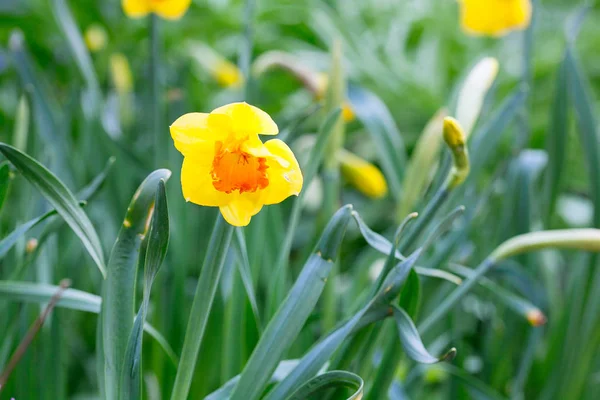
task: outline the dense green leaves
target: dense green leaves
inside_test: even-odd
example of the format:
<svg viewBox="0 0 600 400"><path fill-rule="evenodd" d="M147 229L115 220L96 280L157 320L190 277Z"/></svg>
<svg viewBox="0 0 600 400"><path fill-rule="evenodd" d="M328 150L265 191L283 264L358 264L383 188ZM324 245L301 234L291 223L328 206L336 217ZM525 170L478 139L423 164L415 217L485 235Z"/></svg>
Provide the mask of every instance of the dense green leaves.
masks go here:
<svg viewBox="0 0 600 400"><path fill-rule="evenodd" d="M106 275L106 270L103 252L99 238L91 222L79 205L77 200L68 188L51 172L33 158L13 147L0 142L0 151L30 183L36 187L44 197L45 197L77 235L103 275Z"/></svg>
<svg viewBox="0 0 600 400"><path fill-rule="evenodd" d="M317 245L303 268L294 285L266 328L243 371L239 381L231 396L232 399L238 399L251 400L259 398L275 368L300 331L316 304L322 292L336 257L348 223L351 217L352 207L344 206L334 215L325 229Z"/></svg>

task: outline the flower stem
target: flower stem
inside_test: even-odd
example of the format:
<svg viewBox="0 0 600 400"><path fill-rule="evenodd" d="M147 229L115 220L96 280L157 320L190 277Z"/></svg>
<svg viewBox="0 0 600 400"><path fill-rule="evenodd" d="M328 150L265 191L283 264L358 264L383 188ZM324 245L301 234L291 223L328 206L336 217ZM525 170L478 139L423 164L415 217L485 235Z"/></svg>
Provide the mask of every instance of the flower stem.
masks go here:
<svg viewBox="0 0 600 400"><path fill-rule="evenodd" d="M152 13L149 19L150 49L150 104L152 113L150 130L153 136L154 164L156 168L160 167L164 159L162 152L166 149L161 133L161 99L159 75L159 46L160 37L158 27L159 22L157 14Z"/></svg>
<svg viewBox="0 0 600 400"><path fill-rule="evenodd" d="M189 392L198 355L201 345L225 260L231 241L234 228L224 220L220 213L213 230L196 289L188 323L181 355L171 399L176 400L188 398Z"/></svg>

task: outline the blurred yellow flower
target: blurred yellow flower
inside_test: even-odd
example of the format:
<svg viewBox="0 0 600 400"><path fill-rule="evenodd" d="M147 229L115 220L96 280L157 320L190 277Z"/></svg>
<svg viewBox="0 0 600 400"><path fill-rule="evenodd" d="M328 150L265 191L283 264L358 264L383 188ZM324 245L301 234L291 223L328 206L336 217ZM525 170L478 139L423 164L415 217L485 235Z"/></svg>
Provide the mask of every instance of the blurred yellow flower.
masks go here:
<svg viewBox="0 0 600 400"><path fill-rule="evenodd" d="M514 29L524 29L530 24L532 9L531 0L458 0L461 8L461 21L463 29L468 32L476 34L495 36L500 36Z"/></svg>
<svg viewBox="0 0 600 400"><path fill-rule="evenodd" d="M98 52L106 47L107 39L107 34L105 29L101 25L97 24L91 24L86 30L84 34L84 38L86 45L91 52Z"/></svg>
<svg viewBox="0 0 600 400"><path fill-rule="evenodd" d="M122 94L131 92L133 87L133 80L131 70L127 58L121 53L113 53L110 58L110 70L113 83L118 93Z"/></svg>
<svg viewBox="0 0 600 400"><path fill-rule="evenodd" d="M328 84L328 75L322 72L318 72L316 76L314 92L316 99L320 100L324 98L327 90ZM342 105L342 117L345 122L350 122L355 119L355 115L351 105L346 99Z"/></svg>
<svg viewBox="0 0 600 400"><path fill-rule="evenodd" d="M123 9L126 15L133 18L137 18L145 16L150 13L154 13L163 18L173 20L181 18L191 4L191 0L122 0Z"/></svg>
<svg viewBox="0 0 600 400"><path fill-rule="evenodd" d="M289 196L299 194L303 184L303 177L296 159L289 147L282 140L272 139L263 144L258 135L277 135L278 127L268 114L256 107L243 103L233 103L213 110L210 114L202 113L191 113L183 115L171 125L170 130L175 146L184 156L181 177L182 190L185 199L198 205L219 207L223 216L228 223L235 226L247 226L252 216L258 213L264 205L280 203Z"/></svg>
<svg viewBox="0 0 600 400"><path fill-rule="evenodd" d="M222 60L216 64L213 71L213 75L219 84L226 87L240 87L243 82L243 76L241 72L237 66L226 60Z"/></svg>
<svg viewBox="0 0 600 400"><path fill-rule="evenodd" d="M358 156L344 149L340 149L337 153L337 157L340 164L341 171L344 178L361 192L367 196L373 198L382 198L387 192L387 184L382 173L377 167Z"/></svg>

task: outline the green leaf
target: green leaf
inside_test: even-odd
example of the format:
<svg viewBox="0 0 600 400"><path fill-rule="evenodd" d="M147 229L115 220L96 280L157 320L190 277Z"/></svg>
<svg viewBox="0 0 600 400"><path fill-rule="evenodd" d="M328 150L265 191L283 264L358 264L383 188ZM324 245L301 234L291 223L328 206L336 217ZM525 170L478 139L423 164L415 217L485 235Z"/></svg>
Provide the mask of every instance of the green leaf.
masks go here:
<svg viewBox="0 0 600 400"><path fill-rule="evenodd" d="M390 193L397 202L402 190L402 173L406 159L404 145L399 131L386 105L373 93L361 87L354 85L349 85L348 92L348 98L358 119L362 122L370 134L379 154L382 167L388 184L390 188Z"/></svg>
<svg viewBox="0 0 600 400"><path fill-rule="evenodd" d="M223 267L233 233L234 227L225 222L221 214L218 215L203 264L190 314L176 377L171 397L172 400L187 399L199 351L201 345Z"/></svg>
<svg viewBox="0 0 600 400"><path fill-rule="evenodd" d="M0 242L0 259L4 257L21 236L48 218L56 214L56 210L52 210L48 212L30 220L16 227L10 234L3 238Z"/></svg>
<svg viewBox="0 0 600 400"><path fill-rule="evenodd" d="M60 287L47 284L14 281L0 281L0 299L5 299L9 301L33 303L45 304L56 294ZM68 309L99 314L101 310L102 297L93 294L75 289L66 289L55 306ZM163 349L174 365L177 365L177 356L167 341L158 330L148 323L144 323L144 329L150 336L156 340Z"/></svg>
<svg viewBox="0 0 600 400"><path fill-rule="evenodd" d="M566 58L560 65L556 80L556 86L550 118L548 133L546 136L546 150L548 154L548 165L545 174L544 188L545 206L545 212L544 219L547 225L553 212L562 179L562 175L565 165L568 131L568 96Z"/></svg>
<svg viewBox="0 0 600 400"><path fill-rule="evenodd" d="M107 278L104 283L103 318L103 343L105 354L105 367L106 397L117 400L119 392L119 385L126 349L133 326L133 320L135 300L135 288L138 262L140 258L145 256L145 252L140 251L142 240L148 233L150 219L153 213L156 190L159 184L170 177L171 172L165 169L161 169L153 172L144 180L135 193L130 203L109 260Z"/></svg>
<svg viewBox="0 0 600 400"><path fill-rule="evenodd" d="M259 334L262 331L262 326L258 309L258 305L254 288L247 248L245 237L242 228L237 228L235 234L234 247L237 256L240 275L253 312Z"/></svg>
<svg viewBox="0 0 600 400"><path fill-rule="evenodd" d="M55 175L34 159L13 147L0 142L0 151L30 183L34 185L50 203L78 236L103 275L106 276L106 269L100 241L96 232L91 222L79 205L77 200L71 192Z"/></svg>
<svg viewBox="0 0 600 400"><path fill-rule="evenodd" d="M440 367L445 371L452 375L464 384L469 390L474 397L473 398L484 400L503 400L504 398L492 388L487 385L475 377L465 371L450 364L440 364Z"/></svg>
<svg viewBox="0 0 600 400"><path fill-rule="evenodd" d="M70 50L82 75L85 80L88 91L87 96L84 100L83 105L89 108L88 112L95 113L99 111L101 97L100 88L90 55L85 45L83 38L67 5L65 0L54 0L51 2L53 12L58 26L62 31L69 45Z"/></svg>
<svg viewBox="0 0 600 400"><path fill-rule="evenodd" d="M121 372L119 398L125 400L141 398L141 365L143 330L148 308L151 288L157 273L165 258L169 240L169 218L165 186L164 180L160 179L158 183L155 198L150 229L147 238L147 246L145 251L143 301L134 321L134 323L124 356L123 367Z"/></svg>
<svg viewBox="0 0 600 400"><path fill-rule="evenodd" d="M598 125L594 115L594 101L591 94L590 85L583 74L571 47L569 47L566 53L565 60L569 87L571 96L570 97L574 107L587 167L590 185L591 197L594 204L594 226L600 229L600 134L598 131Z"/></svg>
<svg viewBox="0 0 600 400"><path fill-rule="evenodd" d="M306 381L318 373L326 362L350 335L372 323L383 319L390 314L388 305L379 305L374 308L375 302L371 301L342 326L332 332L317 344L311 348L309 352L304 355L296 367L287 375L283 381L270 391L264 400L269 400L284 399Z"/></svg>
<svg viewBox="0 0 600 400"><path fill-rule="evenodd" d="M397 326L403 348L409 357L417 362L429 364L452 359L456 354L456 349L452 348L445 354L438 358L433 356L427 351L413 322L408 314L402 309L394 305L393 306L393 316Z"/></svg>
<svg viewBox="0 0 600 400"><path fill-rule="evenodd" d="M322 399L328 389L335 388L349 388L355 392L346 400L360 400L363 395L364 382L359 376L353 373L345 371L331 371L318 376L307 382L303 385L286 400Z"/></svg>
<svg viewBox="0 0 600 400"><path fill-rule="evenodd" d="M371 230L370 228L364 221L357 211L352 214L365 241L374 249L382 254L389 255L393 247L391 242L381 235ZM406 258L400 252L396 250L395 253L395 258L402 260Z"/></svg>
<svg viewBox="0 0 600 400"><path fill-rule="evenodd" d="M278 255L277 261L273 269L273 277L268 288L267 297L268 310L276 310L283 298L286 279L285 278L286 269L296 229L300 219L302 205L304 197L307 191L303 190L295 201L291 213L286 233ZM304 172L304 188L308 187L317 173L322 163L329 138L337 122L340 118L341 112L339 108L330 113L320 127L315 144L312 149Z"/></svg>
<svg viewBox="0 0 600 400"><path fill-rule="evenodd" d="M407 314L413 318L415 318L419 310L421 298L421 284L419 276L415 268L413 268L410 272L400 294L399 304L402 309L406 310Z"/></svg>
<svg viewBox="0 0 600 400"><path fill-rule="evenodd" d="M0 164L0 213L1 211L8 193L9 188L11 179L10 172L10 168L7 162Z"/></svg>
<svg viewBox="0 0 600 400"><path fill-rule="evenodd" d="M260 397L269 379L277 365L300 331L314 308L322 292L336 257L352 212L352 206L343 206L330 220L313 252L307 261L291 290L266 328L243 371L231 398L235 400L253 400Z"/></svg>

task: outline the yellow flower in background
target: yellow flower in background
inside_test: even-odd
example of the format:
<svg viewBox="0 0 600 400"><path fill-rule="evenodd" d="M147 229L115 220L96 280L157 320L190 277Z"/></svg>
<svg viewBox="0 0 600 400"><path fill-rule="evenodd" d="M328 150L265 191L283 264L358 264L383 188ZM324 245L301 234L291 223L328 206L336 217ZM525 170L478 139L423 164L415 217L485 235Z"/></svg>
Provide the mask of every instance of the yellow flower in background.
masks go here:
<svg viewBox="0 0 600 400"><path fill-rule="evenodd" d="M137 18L145 16L150 13L154 13L163 18L173 20L181 18L185 13L191 4L191 0L122 0L123 9L126 15L133 18Z"/></svg>
<svg viewBox="0 0 600 400"><path fill-rule="evenodd" d="M499 36L508 33L510 30L526 28L530 23L532 10L531 0L459 0L462 27L465 31L476 34L495 36Z"/></svg>
<svg viewBox="0 0 600 400"><path fill-rule="evenodd" d="M320 72L317 75L315 82L316 82L315 90L314 91L316 99L320 100L324 98L327 90L329 77L326 73ZM352 122L355 118L355 114L350 103L346 99L342 105L342 117L345 122Z"/></svg>
<svg viewBox="0 0 600 400"><path fill-rule="evenodd" d="M133 87L133 81L131 69L128 61L126 57L121 53L115 53L110 56L110 70L113 83L118 93L122 94L131 92Z"/></svg>
<svg viewBox="0 0 600 400"><path fill-rule="evenodd" d="M107 39L107 34L105 29L101 25L97 24L91 24L86 30L84 34L84 40L88 49L92 52L98 52L106 47Z"/></svg>
<svg viewBox="0 0 600 400"><path fill-rule="evenodd" d="M240 87L244 80L241 72L237 66L230 62L226 60L222 60L216 64L214 69L212 73L215 78L220 85L226 87Z"/></svg>
<svg viewBox="0 0 600 400"><path fill-rule="evenodd" d="M289 147L282 140L274 139L262 143L258 135L277 135L278 127L268 114L256 107L243 103L233 103L213 110L210 114L202 113L191 113L183 115L171 125L170 130L175 146L184 156L181 174L182 189L185 200L199 205L219 207L223 216L228 223L235 226L247 226L252 216L258 213L264 205L280 203L291 195L298 195L302 189L303 177L296 159Z"/></svg>
<svg viewBox="0 0 600 400"><path fill-rule="evenodd" d="M203 75L206 71L223 87L237 88L243 84L244 78L242 73L237 66L229 61L216 51L206 44L200 41L189 41L186 46L189 54L196 63L199 68L198 75Z"/></svg>
<svg viewBox="0 0 600 400"><path fill-rule="evenodd" d="M374 165L354 154L344 149L340 149L337 154L337 158L340 163L341 172L345 179L355 187L362 193L371 198L382 198L387 192L387 184L381 171Z"/></svg>

